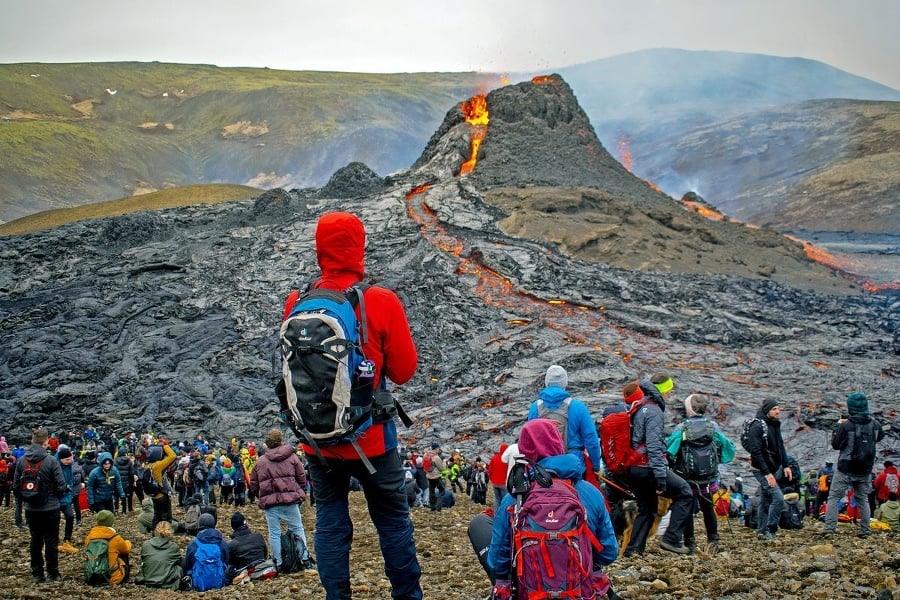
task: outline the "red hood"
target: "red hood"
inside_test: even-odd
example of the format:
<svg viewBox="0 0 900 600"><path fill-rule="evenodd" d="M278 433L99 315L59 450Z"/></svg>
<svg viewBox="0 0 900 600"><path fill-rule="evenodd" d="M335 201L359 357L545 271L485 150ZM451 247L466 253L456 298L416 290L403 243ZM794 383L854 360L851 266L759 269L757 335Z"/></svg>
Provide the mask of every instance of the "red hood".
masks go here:
<svg viewBox="0 0 900 600"><path fill-rule="evenodd" d="M351 283L362 280L365 272L364 263L366 236L364 225L356 215L345 212L326 213L319 219L315 233L317 259L324 280L334 279L344 286L343 279L352 279Z"/></svg>

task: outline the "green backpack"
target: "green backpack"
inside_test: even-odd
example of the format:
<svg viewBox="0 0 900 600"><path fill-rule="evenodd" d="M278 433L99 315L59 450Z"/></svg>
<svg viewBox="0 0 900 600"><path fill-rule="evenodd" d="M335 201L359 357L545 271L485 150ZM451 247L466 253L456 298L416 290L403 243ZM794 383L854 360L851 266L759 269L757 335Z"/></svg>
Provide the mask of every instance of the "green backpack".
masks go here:
<svg viewBox="0 0 900 600"><path fill-rule="evenodd" d="M108 556L109 554L109 541L113 538L105 539L98 538L90 541L86 548L87 557L84 564L84 582L90 585L108 585L112 574L118 569L118 566L110 568Z"/></svg>

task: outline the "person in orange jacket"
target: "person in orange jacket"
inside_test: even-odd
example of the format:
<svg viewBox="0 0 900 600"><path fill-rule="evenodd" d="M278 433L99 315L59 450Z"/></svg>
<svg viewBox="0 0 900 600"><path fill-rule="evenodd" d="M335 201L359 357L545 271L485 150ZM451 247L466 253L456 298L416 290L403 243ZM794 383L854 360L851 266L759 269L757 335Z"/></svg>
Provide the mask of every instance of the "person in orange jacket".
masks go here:
<svg viewBox="0 0 900 600"><path fill-rule="evenodd" d="M96 524L88 533L85 539L85 548L93 539L108 539L108 559L110 568L115 570L110 575L109 585L117 585L128 581L130 574L130 564L129 555L132 548L132 543L121 536L113 527L115 515L109 510L101 510L96 517Z"/></svg>

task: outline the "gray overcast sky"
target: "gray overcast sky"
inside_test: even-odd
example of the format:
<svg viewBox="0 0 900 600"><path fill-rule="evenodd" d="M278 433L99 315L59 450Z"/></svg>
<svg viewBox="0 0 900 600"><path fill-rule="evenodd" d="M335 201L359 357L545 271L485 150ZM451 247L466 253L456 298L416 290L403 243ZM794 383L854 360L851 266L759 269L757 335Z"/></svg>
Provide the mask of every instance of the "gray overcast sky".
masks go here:
<svg viewBox="0 0 900 600"><path fill-rule="evenodd" d="M900 0L455 0L451 2L420 0L172 0L4 0L0 20L0 63L39 62L151 61L213 64L221 66L265 66L282 69L375 72L465 71L505 72L547 70L642 49L663 47L699 50L725 50L812 58L900 90Z"/></svg>

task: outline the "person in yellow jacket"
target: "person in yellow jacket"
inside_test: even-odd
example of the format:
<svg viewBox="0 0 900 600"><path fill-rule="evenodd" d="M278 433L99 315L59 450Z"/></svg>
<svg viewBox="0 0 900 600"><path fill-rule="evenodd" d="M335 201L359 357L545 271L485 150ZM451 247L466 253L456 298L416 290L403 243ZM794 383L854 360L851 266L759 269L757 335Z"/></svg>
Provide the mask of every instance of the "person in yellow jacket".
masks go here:
<svg viewBox="0 0 900 600"><path fill-rule="evenodd" d="M160 442L163 454L162 458L151 463L146 467L151 470L151 476L160 491L152 495L154 515L151 529L155 529L156 525L162 521L173 522L170 489L166 475L166 470L177 458L176 454L165 440L160 440Z"/></svg>
<svg viewBox="0 0 900 600"><path fill-rule="evenodd" d="M116 585L127 581L130 574L130 565L129 554L132 548L132 543L124 538L113 529L114 515L110 510L101 510L96 517L96 525L91 528L84 541L85 547L93 540L98 539L108 540L108 560L110 569L114 569L110 575L109 585Z"/></svg>

